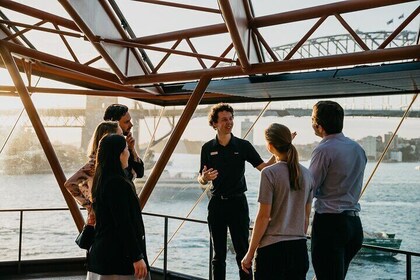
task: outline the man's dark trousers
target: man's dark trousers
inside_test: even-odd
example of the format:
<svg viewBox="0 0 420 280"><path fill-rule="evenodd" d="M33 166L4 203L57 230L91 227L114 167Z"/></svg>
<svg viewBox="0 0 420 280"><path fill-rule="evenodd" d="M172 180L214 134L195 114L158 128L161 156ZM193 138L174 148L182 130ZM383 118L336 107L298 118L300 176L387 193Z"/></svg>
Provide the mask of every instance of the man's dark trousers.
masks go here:
<svg viewBox="0 0 420 280"><path fill-rule="evenodd" d="M222 280L226 279L226 264L227 242L227 230L229 227L229 230L236 255L236 259L239 270L240 280L248 280L252 279L252 273L248 274L241 270L241 262L248 249L249 231L249 210L247 200L245 194L240 194L235 196L225 197L215 196L211 197L208 206L208 222L210 233L212 238L214 254L212 262L213 276L213 280Z"/></svg>

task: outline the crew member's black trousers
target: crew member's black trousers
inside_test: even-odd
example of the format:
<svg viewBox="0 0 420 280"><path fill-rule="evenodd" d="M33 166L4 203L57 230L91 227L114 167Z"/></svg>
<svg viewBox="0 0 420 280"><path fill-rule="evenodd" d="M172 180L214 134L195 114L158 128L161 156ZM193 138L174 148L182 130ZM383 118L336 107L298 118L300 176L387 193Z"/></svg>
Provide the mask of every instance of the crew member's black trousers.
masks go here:
<svg viewBox="0 0 420 280"><path fill-rule="evenodd" d="M214 253L212 261L213 277L214 280L222 280L226 279L226 264L227 242L227 227L229 230L236 255L236 259L239 270L240 280L248 280L252 279L252 273L248 274L241 270L241 262L247 251L249 245L248 241L249 237L249 225L250 221L249 216L249 210L247 200L245 194L225 199L215 196L211 197L208 207L208 225L213 244L213 249Z"/></svg>
<svg viewBox="0 0 420 280"><path fill-rule="evenodd" d="M344 280L350 263L360 249L363 241L363 231L360 218L357 216L352 216L344 214L323 214L315 213L312 228L311 249L312 261L317 280Z"/></svg>

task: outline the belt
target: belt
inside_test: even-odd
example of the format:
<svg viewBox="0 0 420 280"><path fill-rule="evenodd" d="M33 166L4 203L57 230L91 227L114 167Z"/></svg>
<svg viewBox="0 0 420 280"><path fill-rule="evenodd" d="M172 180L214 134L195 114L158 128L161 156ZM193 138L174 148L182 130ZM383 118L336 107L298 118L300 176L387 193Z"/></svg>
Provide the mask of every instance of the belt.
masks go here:
<svg viewBox="0 0 420 280"><path fill-rule="evenodd" d="M359 212L358 211L350 210L346 210L340 213L343 215L357 217L359 216Z"/></svg>
<svg viewBox="0 0 420 280"><path fill-rule="evenodd" d="M340 213L320 213L316 212L316 214L321 215L342 215L346 216L357 217L359 216L359 212L354 210L346 210Z"/></svg>
<svg viewBox="0 0 420 280"><path fill-rule="evenodd" d="M244 193L240 193L240 194L222 195L214 195L212 196L222 200L229 200L239 198L244 196Z"/></svg>

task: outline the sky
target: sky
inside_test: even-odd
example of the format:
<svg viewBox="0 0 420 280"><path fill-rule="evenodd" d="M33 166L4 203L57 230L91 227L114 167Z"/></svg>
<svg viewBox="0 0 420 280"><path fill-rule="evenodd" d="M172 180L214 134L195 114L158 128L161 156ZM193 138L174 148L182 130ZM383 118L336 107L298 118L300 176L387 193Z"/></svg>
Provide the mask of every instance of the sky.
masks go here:
<svg viewBox="0 0 420 280"><path fill-rule="evenodd" d="M221 22L221 16L216 14L209 14L201 12L194 12L169 7L159 6L128 0L119 0L119 4L131 26L139 37L157 33L166 32L189 27L193 24L199 26ZM394 30L418 5L418 0L409 3L342 15L352 28L364 31ZM287 24L277 27L262 28L261 32L271 46L277 46L298 41L317 20L309 20L301 23ZM393 130L398 120L390 119L368 119L348 118L344 128L348 135L356 139L369 135L380 135ZM311 142L317 140L310 127L310 122L303 118L282 118L276 119L264 118L257 126L254 134L255 142L259 144L263 143L262 132L269 123L274 121L283 122L293 130L298 131L297 143ZM260 0L252 2L256 16L261 16L330 3L334 1L297 1ZM85 103L85 97L79 95L74 97L42 94L34 94L33 100L37 107L53 106L55 108L83 108ZM338 101L346 108L353 106L365 108L370 106L396 108L407 105L410 100L411 96L342 100ZM214 136L214 132L209 126L200 130L199 139L192 125L202 128L206 119L192 119L191 128L187 129L185 137L192 140L203 140ZM347 33L335 18L330 18L314 33L313 37ZM215 49L215 54L220 54L225 47L223 36L212 36L201 43L195 42L198 52L210 49ZM408 119L400 134L410 138L419 137L420 124L418 119ZM69 40L84 61L92 57L91 49L88 42L79 40ZM22 104L18 98L0 97L0 110L22 108ZM52 54L63 53L63 47L47 39L39 40L37 44L43 49L50 49ZM311 108L315 101L309 100L293 104L288 102L272 104L278 108L300 106L304 108ZM64 16L66 11L55 1L50 3L49 12ZM12 85L8 74L4 69L0 69L0 85ZM60 86L57 82L40 79L38 86L53 87ZM217 0L200 0L200 3L212 8L217 8ZM419 15L406 29L417 31L419 27ZM241 118L237 117L235 126L239 134ZM40 36L40 32L27 32L27 37ZM181 2L197 6L197 0L187 0ZM50 133L61 136L60 129L50 129ZM176 67L177 63L168 65L164 70L173 71L172 67ZM163 55L150 52L151 58L158 58ZM121 103L133 104L130 100L121 99ZM413 109L420 110L419 99ZM63 141L73 142L72 137L66 137ZM260 103L254 106L261 107L265 104ZM26 0L21 3L34 2ZM165 17L165 21L160 20Z"/></svg>

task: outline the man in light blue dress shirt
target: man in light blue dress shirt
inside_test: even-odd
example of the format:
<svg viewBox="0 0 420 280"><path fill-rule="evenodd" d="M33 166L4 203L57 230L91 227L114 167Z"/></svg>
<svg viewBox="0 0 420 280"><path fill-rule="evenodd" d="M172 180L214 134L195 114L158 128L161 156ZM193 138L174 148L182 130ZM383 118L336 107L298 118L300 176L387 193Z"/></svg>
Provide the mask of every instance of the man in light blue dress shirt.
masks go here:
<svg viewBox="0 0 420 280"><path fill-rule="evenodd" d="M314 189L315 205L315 213L312 228L312 261L317 280L340 280L345 278L350 262L360 249L363 241L363 231L361 221L359 216L360 206L358 202L361 192L364 172L367 160L364 150L358 143L344 136L342 132L344 116L344 110L338 103L331 101L321 101L314 105L312 115L312 126L316 135L323 139L313 152L309 169L315 181Z"/></svg>

